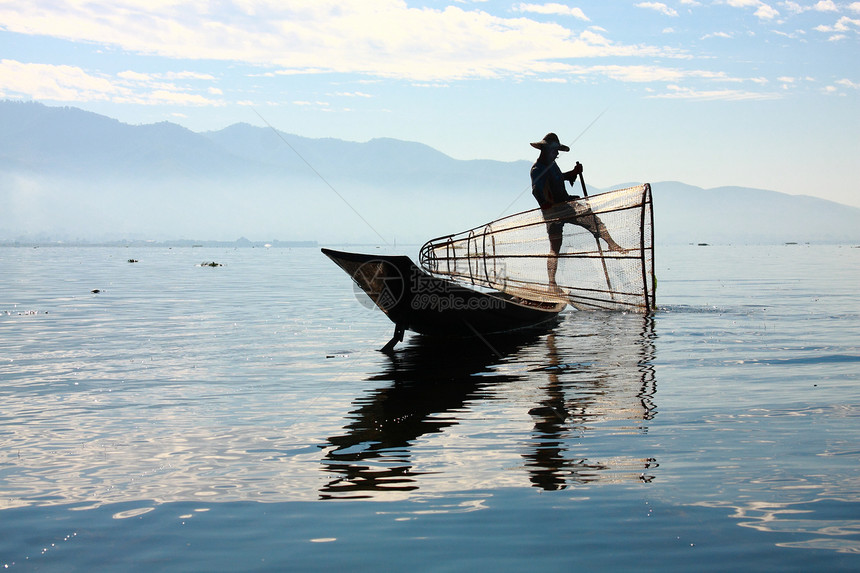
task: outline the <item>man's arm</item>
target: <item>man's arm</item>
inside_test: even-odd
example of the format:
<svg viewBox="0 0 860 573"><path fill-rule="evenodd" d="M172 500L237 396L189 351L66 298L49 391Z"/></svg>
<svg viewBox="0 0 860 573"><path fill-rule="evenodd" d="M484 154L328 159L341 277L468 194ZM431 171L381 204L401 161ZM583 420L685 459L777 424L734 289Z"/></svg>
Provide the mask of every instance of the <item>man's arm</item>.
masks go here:
<svg viewBox="0 0 860 573"><path fill-rule="evenodd" d="M578 161L575 167L571 170L562 174L564 179L572 185L575 183L577 176L581 175L583 171L583 167ZM569 199L578 199L581 197L578 195L572 195L568 194Z"/></svg>
<svg viewBox="0 0 860 573"><path fill-rule="evenodd" d="M563 173L564 179L568 181L572 184L575 182L577 176L583 172L583 166L577 161L575 168L567 172Z"/></svg>

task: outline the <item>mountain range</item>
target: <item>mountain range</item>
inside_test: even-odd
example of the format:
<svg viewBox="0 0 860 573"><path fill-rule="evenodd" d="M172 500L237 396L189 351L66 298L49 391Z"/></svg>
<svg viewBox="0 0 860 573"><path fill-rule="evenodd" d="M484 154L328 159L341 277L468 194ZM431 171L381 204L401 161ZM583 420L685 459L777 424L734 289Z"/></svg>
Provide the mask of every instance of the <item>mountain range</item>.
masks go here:
<svg viewBox="0 0 860 573"><path fill-rule="evenodd" d="M170 122L136 126L72 107L50 107L34 102L2 101L0 111L0 242L206 239L231 241L243 235L255 241L316 241L320 243L422 243L428 239L468 229L507 214L532 208L528 161L457 160L421 143L382 138L359 143L328 138L314 139L247 124L236 124L221 130L197 133ZM656 242L730 244L801 242L860 243L860 209L821 199L740 187L704 189L678 182L653 182Z"/></svg>

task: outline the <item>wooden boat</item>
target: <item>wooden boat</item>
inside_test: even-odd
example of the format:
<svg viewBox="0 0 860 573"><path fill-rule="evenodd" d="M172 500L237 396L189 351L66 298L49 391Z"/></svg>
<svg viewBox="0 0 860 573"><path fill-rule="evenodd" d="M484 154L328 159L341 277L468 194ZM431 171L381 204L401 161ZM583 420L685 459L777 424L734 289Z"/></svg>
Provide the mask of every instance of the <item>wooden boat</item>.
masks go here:
<svg viewBox="0 0 860 573"><path fill-rule="evenodd" d="M648 313L656 308L655 297L652 202L650 185L646 184L575 199L546 211L536 209L505 217L467 231L433 239L422 246L419 257L420 267L406 256L360 254L325 249L321 251L338 264L395 324L395 334L382 350L391 350L407 329L424 334L439 336L482 336L544 325L556 318L568 304L579 310L597 309ZM562 247L553 250L551 238L560 240Z"/></svg>
<svg viewBox="0 0 860 573"><path fill-rule="evenodd" d="M356 283L395 324L395 334L382 350L389 351L401 340L406 329L419 333L437 336L471 337L489 335L539 326L556 318L566 305L565 300L541 301L525 299L502 292L484 292L462 286L453 281L435 277L421 269L408 256L373 255L322 249L323 253L350 275Z"/></svg>

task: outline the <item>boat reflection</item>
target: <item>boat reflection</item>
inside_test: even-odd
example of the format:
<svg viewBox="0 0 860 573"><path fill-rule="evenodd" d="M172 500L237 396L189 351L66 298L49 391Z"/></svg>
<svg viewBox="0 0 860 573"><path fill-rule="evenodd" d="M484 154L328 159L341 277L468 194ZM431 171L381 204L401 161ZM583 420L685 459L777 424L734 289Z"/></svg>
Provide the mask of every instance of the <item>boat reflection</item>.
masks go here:
<svg viewBox="0 0 860 573"><path fill-rule="evenodd" d="M329 438L324 462L325 470L336 475L321 491L321 498L368 497L372 491L408 491L418 488L415 478L423 473L412 470L410 446L419 436L441 432L448 427L459 423L457 415L472 402L491 396L493 386L517 379L517 375L489 373L488 368L526 345L537 341L537 333L522 337L494 337L489 341L474 339L448 341L420 336L413 337L408 344L389 356L389 362L383 371L368 379L385 383L354 402L357 408L348 415L354 420L345 427L346 434Z"/></svg>
<svg viewBox="0 0 860 573"><path fill-rule="evenodd" d="M511 472L498 473L518 456L532 486L552 490L597 480L652 479L645 473L656 465L655 459L610 451L619 435L647 432L647 422L657 413L652 400L655 392L653 322L649 317L608 313L579 313L548 332L464 345L462 341L448 343L417 336L391 356L383 371L368 379L382 384L355 401L344 434L328 438L322 463L329 480L320 490L321 499L375 497L393 494L404 495L432 483L444 482L446 488L477 481L483 465L492 464L492 482L498 484L511 477ZM457 439L456 449L444 441L454 426L465 424L471 412L492 400L507 400L504 406L523 413L515 418L483 421L491 427L481 433L530 436L525 443L520 439L508 440L492 450ZM582 456L581 442L598 435L601 445L598 452ZM431 452L423 445L432 436L440 439L446 455ZM454 476L452 467L472 474ZM530 413L534 427L522 426ZM451 460L456 455L465 455L468 460ZM498 460L511 453L506 463ZM424 459L434 455L442 461Z"/></svg>

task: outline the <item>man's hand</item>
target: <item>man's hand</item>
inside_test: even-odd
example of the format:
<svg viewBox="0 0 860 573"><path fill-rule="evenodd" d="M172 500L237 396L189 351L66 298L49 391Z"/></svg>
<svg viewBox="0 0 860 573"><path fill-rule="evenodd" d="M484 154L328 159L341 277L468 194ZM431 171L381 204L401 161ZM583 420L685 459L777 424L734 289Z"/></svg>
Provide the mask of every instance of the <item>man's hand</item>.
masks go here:
<svg viewBox="0 0 860 573"><path fill-rule="evenodd" d="M565 180L566 180L572 184L576 181L577 176L581 175L583 171L583 166L577 161L575 168L563 174Z"/></svg>

